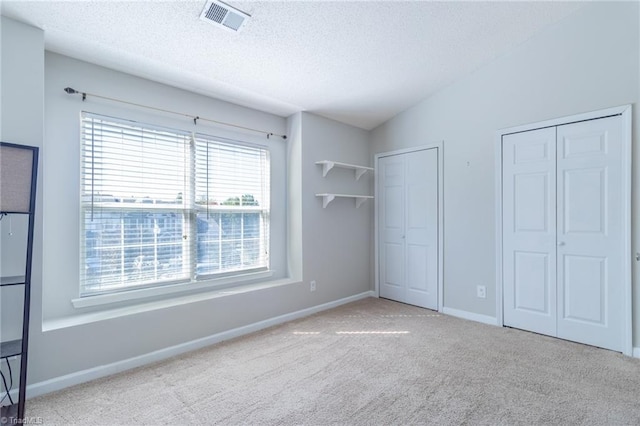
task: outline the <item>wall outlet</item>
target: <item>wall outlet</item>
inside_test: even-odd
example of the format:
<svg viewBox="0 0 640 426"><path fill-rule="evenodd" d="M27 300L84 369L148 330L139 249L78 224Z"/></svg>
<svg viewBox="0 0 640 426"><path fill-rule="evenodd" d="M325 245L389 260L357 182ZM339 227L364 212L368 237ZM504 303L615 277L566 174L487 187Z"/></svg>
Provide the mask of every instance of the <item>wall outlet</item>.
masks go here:
<svg viewBox="0 0 640 426"><path fill-rule="evenodd" d="M311 292L315 292L316 290L316 281L314 280L310 282L310 290Z"/></svg>
<svg viewBox="0 0 640 426"><path fill-rule="evenodd" d="M486 298L486 286L478 285L477 288L477 297L480 298Z"/></svg>

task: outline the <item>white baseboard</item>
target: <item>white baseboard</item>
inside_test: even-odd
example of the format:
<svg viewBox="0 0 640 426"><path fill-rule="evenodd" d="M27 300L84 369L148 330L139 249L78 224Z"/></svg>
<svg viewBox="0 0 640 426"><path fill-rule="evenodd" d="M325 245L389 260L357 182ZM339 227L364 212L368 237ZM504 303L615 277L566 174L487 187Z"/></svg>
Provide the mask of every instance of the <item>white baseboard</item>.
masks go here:
<svg viewBox="0 0 640 426"><path fill-rule="evenodd" d="M36 383L27 386L27 398L31 398L89 381L111 375L198 349L226 340L241 336L273 326L304 317L351 302L370 297L374 297L374 291L370 291L279 316L202 338L113 363L84 370Z"/></svg>
<svg viewBox="0 0 640 426"><path fill-rule="evenodd" d="M441 311L442 313L453 316L465 319L483 323L491 325L497 325L497 318L485 315L470 312L447 307L443 307Z"/></svg>
<svg viewBox="0 0 640 426"><path fill-rule="evenodd" d="M634 347L633 349L632 356L636 358L640 358L640 347Z"/></svg>

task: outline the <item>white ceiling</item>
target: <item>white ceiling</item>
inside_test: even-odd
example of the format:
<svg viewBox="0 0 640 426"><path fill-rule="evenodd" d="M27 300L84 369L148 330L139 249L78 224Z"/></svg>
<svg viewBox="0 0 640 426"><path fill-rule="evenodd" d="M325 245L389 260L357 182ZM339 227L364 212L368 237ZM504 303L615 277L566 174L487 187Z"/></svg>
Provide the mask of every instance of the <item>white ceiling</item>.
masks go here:
<svg viewBox="0 0 640 426"><path fill-rule="evenodd" d="M366 129L373 128L459 78L513 49L536 33L564 18L585 4L574 2L483 2L379 1L228 1L253 16L240 33L231 33L198 19L206 0L160 1L1 1L2 14L44 29L46 49L129 73L283 116L300 111L308 111Z"/></svg>

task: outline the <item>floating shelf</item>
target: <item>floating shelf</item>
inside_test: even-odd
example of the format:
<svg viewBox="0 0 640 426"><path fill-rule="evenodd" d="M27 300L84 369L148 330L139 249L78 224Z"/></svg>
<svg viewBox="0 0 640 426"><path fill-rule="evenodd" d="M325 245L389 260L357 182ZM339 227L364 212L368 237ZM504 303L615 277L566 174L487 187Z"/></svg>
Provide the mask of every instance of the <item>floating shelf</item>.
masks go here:
<svg viewBox="0 0 640 426"><path fill-rule="evenodd" d="M366 200L375 198L373 196L359 195L343 194L325 193L320 194L316 194L317 197L323 197L323 208L326 208L328 204L336 198L336 197L341 198L351 198L355 199L356 208L359 208Z"/></svg>
<svg viewBox="0 0 640 426"><path fill-rule="evenodd" d="M373 171L374 169L370 167L363 166L344 163L327 160L323 160L321 161L317 161L315 164L323 166L323 177L325 177L330 170L335 167L341 168L350 169L354 170L355 174L355 179L357 180L368 171Z"/></svg>

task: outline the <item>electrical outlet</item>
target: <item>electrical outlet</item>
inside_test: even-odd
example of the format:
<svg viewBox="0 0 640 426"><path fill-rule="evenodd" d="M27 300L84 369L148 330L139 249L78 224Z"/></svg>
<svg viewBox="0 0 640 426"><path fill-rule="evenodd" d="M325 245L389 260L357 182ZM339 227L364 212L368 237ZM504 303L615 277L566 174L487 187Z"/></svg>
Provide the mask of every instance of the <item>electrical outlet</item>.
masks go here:
<svg viewBox="0 0 640 426"><path fill-rule="evenodd" d="M486 298L486 286L478 285L477 288L477 297L480 298Z"/></svg>
<svg viewBox="0 0 640 426"><path fill-rule="evenodd" d="M311 292L315 292L316 290L316 281L314 280L310 282L310 290Z"/></svg>

